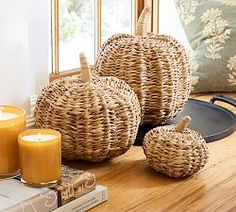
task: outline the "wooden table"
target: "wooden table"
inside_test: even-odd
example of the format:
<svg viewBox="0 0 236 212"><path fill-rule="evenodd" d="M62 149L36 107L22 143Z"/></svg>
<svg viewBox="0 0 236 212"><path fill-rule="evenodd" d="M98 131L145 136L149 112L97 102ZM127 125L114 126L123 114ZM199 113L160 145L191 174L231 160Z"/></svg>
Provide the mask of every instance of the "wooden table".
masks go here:
<svg viewBox="0 0 236 212"><path fill-rule="evenodd" d="M236 132L224 139L208 144L211 153L209 161L203 170L197 174L189 178L181 179L173 179L157 173L148 167L141 147L133 147L125 154L115 159L97 164L93 164L84 162L64 162L70 166L93 172L97 175L97 182L108 187L109 195L109 201L95 208L90 211L120 211L133 211L137 212L146 211L166 211L170 212L187 211L193 212L198 211L236 211ZM192 97L209 101L210 95L196 95ZM223 105L236 112L236 109L227 105ZM236 98L236 93L230 93L229 96Z"/></svg>

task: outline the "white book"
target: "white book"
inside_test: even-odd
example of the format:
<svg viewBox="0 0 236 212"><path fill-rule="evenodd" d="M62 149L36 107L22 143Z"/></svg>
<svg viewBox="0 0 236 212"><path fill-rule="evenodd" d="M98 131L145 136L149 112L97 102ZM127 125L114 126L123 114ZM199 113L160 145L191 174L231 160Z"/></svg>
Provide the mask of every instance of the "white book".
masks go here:
<svg viewBox="0 0 236 212"><path fill-rule="evenodd" d="M108 192L106 187L99 185L97 185L95 190L90 192L87 194L65 205L60 207L53 211L54 212L83 212L88 210L108 200Z"/></svg>
<svg viewBox="0 0 236 212"><path fill-rule="evenodd" d="M24 185L19 181L14 179L10 179L6 180L1 180L0 183L0 212L4 211L5 212L23 212L21 211L27 212L38 211L43 212L47 212L57 208L58 207L57 192L49 189L38 188L34 188L28 187Z"/></svg>

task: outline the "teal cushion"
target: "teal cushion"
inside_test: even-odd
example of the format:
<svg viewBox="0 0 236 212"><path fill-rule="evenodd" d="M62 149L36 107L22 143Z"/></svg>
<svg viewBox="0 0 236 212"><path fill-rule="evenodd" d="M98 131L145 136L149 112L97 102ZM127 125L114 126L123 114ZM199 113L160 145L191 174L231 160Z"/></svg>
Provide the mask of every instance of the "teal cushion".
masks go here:
<svg viewBox="0 0 236 212"><path fill-rule="evenodd" d="M175 0L176 5L180 18L193 51L192 65L193 69L193 75L195 76L194 85L194 92L223 91L236 91L236 0Z"/></svg>

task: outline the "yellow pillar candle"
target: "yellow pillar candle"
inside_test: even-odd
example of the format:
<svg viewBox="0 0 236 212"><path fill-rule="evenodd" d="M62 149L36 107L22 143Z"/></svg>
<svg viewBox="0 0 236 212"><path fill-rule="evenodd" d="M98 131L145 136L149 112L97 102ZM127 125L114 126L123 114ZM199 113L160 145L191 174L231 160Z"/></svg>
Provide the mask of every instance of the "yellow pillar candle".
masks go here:
<svg viewBox="0 0 236 212"><path fill-rule="evenodd" d="M25 117L26 113L24 109L18 107L5 105L0 105L0 179L5 178L11 177L15 176L19 174L19 168L18 145L18 136L21 132L25 130Z"/></svg>
<svg viewBox="0 0 236 212"><path fill-rule="evenodd" d="M59 181L61 177L61 135L58 131L47 129L31 129L33 130L28 130L20 134L18 138L21 174L21 180L25 183L34 186L47 186L55 183Z"/></svg>

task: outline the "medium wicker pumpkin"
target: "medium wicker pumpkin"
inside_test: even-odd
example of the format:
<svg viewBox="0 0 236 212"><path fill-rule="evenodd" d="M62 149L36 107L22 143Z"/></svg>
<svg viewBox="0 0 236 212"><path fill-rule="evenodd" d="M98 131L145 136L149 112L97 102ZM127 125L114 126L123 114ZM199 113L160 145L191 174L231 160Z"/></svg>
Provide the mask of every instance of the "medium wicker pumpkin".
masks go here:
<svg viewBox="0 0 236 212"><path fill-rule="evenodd" d="M143 146L144 152L147 158L148 164L157 171L165 174L171 177L183 177L192 175L200 170L206 163L209 156L209 151L205 141L200 134L192 130L187 128L190 121L190 117L186 116L182 120L178 125L174 125L159 127L153 129L147 133L144 139Z"/></svg>
<svg viewBox="0 0 236 212"><path fill-rule="evenodd" d="M137 96L129 86L125 82L114 77L98 77L95 75L91 75L85 55L80 53L81 67L81 74L78 76L64 78L54 81L45 88L43 90L37 101L35 112L35 121L37 127L55 129L60 131L62 135L62 153L63 157L69 160L81 159L94 162L98 162L108 158L112 158L122 154L128 150L135 140L141 117L140 107Z"/></svg>
<svg viewBox="0 0 236 212"><path fill-rule="evenodd" d="M164 123L176 116L182 109L189 96L190 90L190 68L187 56L183 46L178 43L173 37L162 35L156 35L152 33L144 35L145 27L147 23L148 16L150 15L150 7L145 7L139 19L136 35L122 34L117 34L109 38L103 45L98 53L95 68L96 73L101 76L114 76L123 80L130 85L137 95L141 104L142 118L143 123L159 124Z"/></svg>

